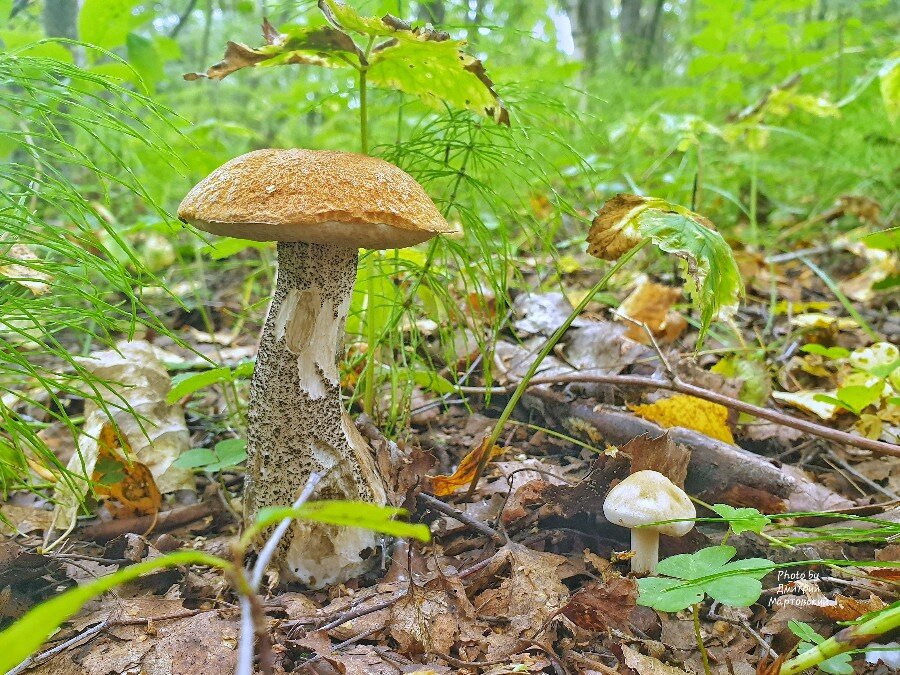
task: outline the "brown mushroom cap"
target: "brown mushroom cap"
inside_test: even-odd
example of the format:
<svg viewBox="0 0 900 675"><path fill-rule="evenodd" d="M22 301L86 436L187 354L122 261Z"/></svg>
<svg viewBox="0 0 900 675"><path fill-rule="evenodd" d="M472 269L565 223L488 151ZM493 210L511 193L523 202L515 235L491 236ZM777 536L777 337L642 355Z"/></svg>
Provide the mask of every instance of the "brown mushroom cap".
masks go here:
<svg viewBox="0 0 900 675"><path fill-rule="evenodd" d="M214 171L191 190L178 207L178 218L210 233L260 241L298 241L379 249L405 247L424 241L440 233L452 233L457 231L448 224L420 185L403 170L381 159L352 153L301 149L264 149L245 154L231 160Z"/></svg>

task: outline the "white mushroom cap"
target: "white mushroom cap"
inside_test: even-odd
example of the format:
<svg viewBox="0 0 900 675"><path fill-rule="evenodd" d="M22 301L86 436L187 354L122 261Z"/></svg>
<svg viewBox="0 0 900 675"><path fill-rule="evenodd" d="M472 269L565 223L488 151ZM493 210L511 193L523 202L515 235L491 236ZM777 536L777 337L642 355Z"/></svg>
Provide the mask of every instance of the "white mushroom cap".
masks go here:
<svg viewBox="0 0 900 675"><path fill-rule="evenodd" d="M660 472L649 470L643 470L632 474L617 485L609 492L604 503L604 515L609 522L629 528L645 526L658 521L677 519L696 518L696 510L686 493ZM682 537L694 527L694 521L688 521L669 523L651 528L667 536Z"/></svg>

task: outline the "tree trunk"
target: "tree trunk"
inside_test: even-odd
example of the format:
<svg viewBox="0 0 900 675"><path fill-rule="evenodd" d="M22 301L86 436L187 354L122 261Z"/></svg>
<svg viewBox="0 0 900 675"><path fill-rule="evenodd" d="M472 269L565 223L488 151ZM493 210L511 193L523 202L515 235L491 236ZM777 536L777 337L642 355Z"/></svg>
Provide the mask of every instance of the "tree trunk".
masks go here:
<svg viewBox="0 0 900 675"><path fill-rule="evenodd" d="M606 0L562 0L562 6L568 17L570 22L576 58L583 63L583 73L586 78L592 75L596 72L600 54L600 40L602 31L606 28L608 21L608 8Z"/></svg>
<svg viewBox="0 0 900 675"><path fill-rule="evenodd" d="M43 23L46 36L50 38L65 38L74 40L78 38L77 25L79 6L78 0L45 0L43 15Z"/></svg>

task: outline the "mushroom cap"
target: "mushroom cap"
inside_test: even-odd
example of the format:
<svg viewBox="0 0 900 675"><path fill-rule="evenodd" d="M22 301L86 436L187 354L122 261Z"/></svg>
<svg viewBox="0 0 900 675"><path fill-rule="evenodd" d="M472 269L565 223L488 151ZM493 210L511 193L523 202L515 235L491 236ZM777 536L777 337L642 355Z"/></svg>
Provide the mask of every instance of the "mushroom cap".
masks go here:
<svg viewBox="0 0 900 675"><path fill-rule="evenodd" d="M210 233L260 241L297 241L378 249L406 247L424 241L440 233L452 233L457 231L448 224L424 190L409 174L384 160L359 154L333 151L298 149L264 149L247 153L231 160L214 171L191 190L179 205L178 218Z"/></svg>
<svg viewBox="0 0 900 675"><path fill-rule="evenodd" d="M632 474L613 488L606 497L603 508L606 519L612 523L630 528L648 525L657 521L696 517L696 510L686 493L660 472L649 470L642 470ZM655 529L662 534L675 537L682 537L694 527L694 521L684 521L655 526L647 529Z"/></svg>

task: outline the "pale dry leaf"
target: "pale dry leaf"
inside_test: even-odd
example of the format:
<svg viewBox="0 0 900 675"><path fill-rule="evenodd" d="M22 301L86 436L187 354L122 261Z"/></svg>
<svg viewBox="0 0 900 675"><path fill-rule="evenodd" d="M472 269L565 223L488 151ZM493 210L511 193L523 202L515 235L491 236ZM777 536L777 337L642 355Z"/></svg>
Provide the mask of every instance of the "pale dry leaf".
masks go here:
<svg viewBox="0 0 900 675"><path fill-rule="evenodd" d="M684 670L665 664L655 658L650 656L646 656L622 643L621 647L626 666L633 669L640 675L688 675Z"/></svg>
<svg viewBox="0 0 900 675"><path fill-rule="evenodd" d="M45 295L51 291L52 276L40 269L39 263L41 259L34 253L30 247L24 244L13 244L4 254L0 255L0 262L10 260L7 264L0 265L0 275L26 288L35 295Z"/></svg>
<svg viewBox="0 0 900 675"><path fill-rule="evenodd" d="M615 310L615 316L630 320L626 336L644 344L650 344L650 339L640 324L644 324L656 338L666 337L666 341L673 341L686 326L683 318L676 312L671 311L672 306L681 296L681 289L654 283L645 278Z"/></svg>
<svg viewBox="0 0 900 675"><path fill-rule="evenodd" d="M824 395L834 397L838 394L836 390L806 390L808 391L788 392L773 391L771 395L777 400L788 404L794 407L817 416L824 420L829 420L833 418L837 411L837 405L825 401L817 400L817 396Z"/></svg>

